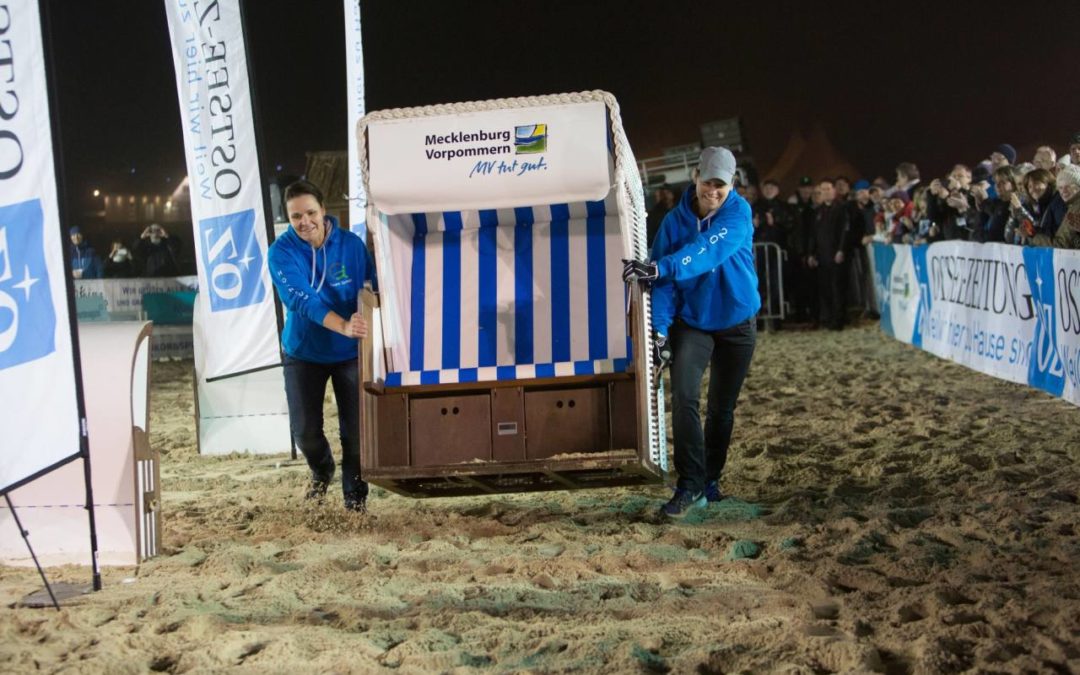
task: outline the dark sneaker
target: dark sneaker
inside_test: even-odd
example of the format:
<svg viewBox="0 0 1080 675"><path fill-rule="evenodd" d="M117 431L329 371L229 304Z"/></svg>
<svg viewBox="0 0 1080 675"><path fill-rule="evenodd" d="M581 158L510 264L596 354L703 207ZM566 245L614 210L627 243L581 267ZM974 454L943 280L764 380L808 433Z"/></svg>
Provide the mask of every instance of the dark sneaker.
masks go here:
<svg viewBox="0 0 1080 675"><path fill-rule="evenodd" d="M689 513L691 509L702 508L707 505L707 500L704 493L691 494L688 490L676 489L671 499L661 507L660 512L661 514L674 519L682 519Z"/></svg>
<svg viewBox="0 0 1080 675"><path fill-rule="evenodd" d="M721 492L718 485L718 481L710 481L706 484L705 491L705 495L708 503L717 503L727 498L727 496Z"/></svg>
<svg viewBox="0 0 1080 675"><path fill-rule="evenodd" d="M321 502L325 497L329 486L328 482L313 479L305 495L305 499L310 500L319 501Z"/></svg>
<svg viewBox="0 0 1080 675"><path fill-rule="evenodd" d="M351 496L344 499L344 506L346 510L358 513L367 513L366 504L366 496Z"/></svg>

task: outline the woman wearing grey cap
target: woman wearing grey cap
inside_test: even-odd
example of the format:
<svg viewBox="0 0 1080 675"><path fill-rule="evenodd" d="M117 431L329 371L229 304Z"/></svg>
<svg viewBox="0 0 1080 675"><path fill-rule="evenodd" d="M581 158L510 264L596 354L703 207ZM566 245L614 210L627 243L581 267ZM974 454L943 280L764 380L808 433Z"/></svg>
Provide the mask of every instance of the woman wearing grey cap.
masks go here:
<svg viewBox="0 0 1080 675"><path fill-rule="evenodd" d="M727 148L709 147L702 151L693 186L664 219L657 234L649 261L624 260L623 279L652 286L652 320L656 345L654 358L661 367L671 360L672 410L677 486L673 496L661 509L661 514L679 519L692 510L723 499L719 484L732 434L736 402L753 354L756 337L756 315L761 306L752 245L753 233L751 207L732 189L736 168L735 158ZM706 367L710 367L706 421L702 430L699 408L700 389Z"/></svg>

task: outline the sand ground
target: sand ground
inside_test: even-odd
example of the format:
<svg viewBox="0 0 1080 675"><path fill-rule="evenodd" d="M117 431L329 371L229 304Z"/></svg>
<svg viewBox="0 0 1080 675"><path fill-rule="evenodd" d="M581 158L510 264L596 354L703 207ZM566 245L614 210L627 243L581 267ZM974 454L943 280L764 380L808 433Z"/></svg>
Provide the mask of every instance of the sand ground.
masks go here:
<svg viewBox="0 0 1080 675"><path fill-rule="evenodd" d="M870 325L840 333L763 333L740 403L724 491L736 496L679 524L661 523L653 515L668 489L618 489L416 501L375 489L367 517L344 512L337 490L323 507L302 501L307 469L286 456L203 458L196 455L189 362L154 364L151 435L162 456L164 554L136 568L105 568L103 591L71 601L62 611L21 607L19 599L42 586L33 569L0 568L0 672L375 672L789 672L1080 672L1080 409L1040 392L989 378L892 340ZM54 581L87 582L87 568L50 569Z"/></svg>

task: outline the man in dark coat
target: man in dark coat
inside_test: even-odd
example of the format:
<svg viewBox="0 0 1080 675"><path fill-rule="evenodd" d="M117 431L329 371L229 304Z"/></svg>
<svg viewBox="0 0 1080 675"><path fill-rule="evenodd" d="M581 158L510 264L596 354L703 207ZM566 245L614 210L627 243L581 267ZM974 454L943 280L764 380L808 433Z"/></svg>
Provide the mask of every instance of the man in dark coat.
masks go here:
<svg viewBox="0 0 1080 675"><path fill-rule="evenodd" d="M872 269L870 262L868 245L873 239L875 231L874 217L877 212L869 194L870 184L867 180L857 180L853 187L853 198L847 202L850 234L849 241L852 248L850 262L858 302L863 309L864 318L878 319L878 313Z"/></svg>
<svg viewBox="0 0 1080 675"><path fill-rule="evenodd" d="M818 296L822 323L832 329L841 331L846 321L845 305L848 253L850 249L851 232L849 215L850 211L845 204L837 200L833 181L826 179L819 183L821 202L814 215L814 222L809 234L809 265L818 269Z"/></svg>
<svg viewBox="0 0 1080 675"><path fill-rule="evenodd" d="M794 292L792 296L794 313L799 320L816 322L818 313L817 308L817 270L809 265L808 256L810 252L807 245L814 218L815 208L812 199L814 188L812 179L808 176L803 176L799 179L797 193L788 198L788 202L792 216L792 226L786 239L786 250L789 256L791 275L791 282Z"/></svg>
<svg viewBox="0 0 1080 675"><path fill-rule="evenodd" d="M670 185L665 183L658 187L654 194L654 205L647 211L647 243L650 250L660 225L667 213L673 209L678 202L674 188Z"/></svg>
<svg viewBox="0 0 1080 675"><path fill-rule="evenodd" d="M780 190L778 183L770 179L763 183L760 198L753 204L754 222L754 243L772 243L784 250L792 228L793 217L789 206L779 198ZM780 313L782 300L781 287L787 281L790 274L789 268L782 259L771 255L776 251L767 247L762 251L757 251L757 272L761 287L762 303L767 315L776 316ZM785 291L784 298L789 295Z"/></svg>

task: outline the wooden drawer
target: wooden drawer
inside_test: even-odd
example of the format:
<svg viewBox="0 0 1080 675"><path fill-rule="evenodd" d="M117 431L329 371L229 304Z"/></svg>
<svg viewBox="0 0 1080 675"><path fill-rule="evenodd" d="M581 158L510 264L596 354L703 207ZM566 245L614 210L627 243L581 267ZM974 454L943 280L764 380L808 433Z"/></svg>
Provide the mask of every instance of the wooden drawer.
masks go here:
<svg viewBox="0 0 1080 675"><path fill-rule="evenodd" d="M374 402L376 451L372 459L372 463L364 466L385 467L409 466L409 435L407 397L401 394L392 395L368 397Z"/></svg>
<svg viewBox="0 0 1080 675"><path fill-rule="evenodd" d="M524 395L521 387L491 389L492 426L492 459L500 462L526 460L526 431L524 409Z"/></svg>
<svg viewBox="0 0 1080 675"><path fill-rule="evenodd" d="M411 447L411 466L416 467L462 463L477 460L490 460L492 456L490 395L485 394L409 399L409 423Z"/></svg>
<svg viewBox="0 0 1080 675"><path fill-rule="evenodd" d="M612 449L638 449L638 439L637 392L634 380L611 382L608 386L609 390L611 441Z"/></svg>
<svg viewBox="0 0 1080 675"><path fill-rule="evenodd" d="M525 392L526 455L528 459L540 459L562 454L600 452L610 449L607 392L606 386L586 388Z"/></svg>

